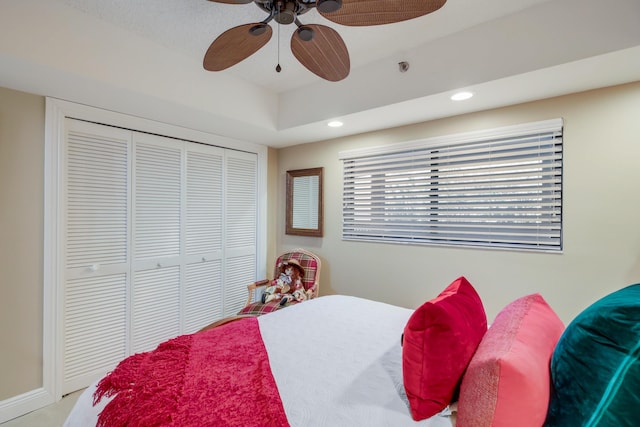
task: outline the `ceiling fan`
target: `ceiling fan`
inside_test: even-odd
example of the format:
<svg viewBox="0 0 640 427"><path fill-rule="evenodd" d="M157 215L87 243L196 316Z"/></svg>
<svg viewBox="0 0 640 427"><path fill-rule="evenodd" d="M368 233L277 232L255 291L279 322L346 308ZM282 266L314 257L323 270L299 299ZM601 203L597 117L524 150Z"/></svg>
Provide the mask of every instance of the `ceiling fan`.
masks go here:
<svg viewBox="0 0 640 427"><path fill-rule="evenodd" d="M205 69L211 71L221 71L238 63L255 53L269 41L272 35L272 28L267 24L274 19L278 24L295 24L297 28L291 37L291 50L299 62L310 71L322 78L331 81L340 81L348 76L350 69L350 61L347 47L337 31L327 26L319 24L304 24L300 22L299 17L315 7L324 18L335 23L350 26L369 26L400 22L422 16L434 12L443 6L447 0L208 0L213 2L231 4L247 4L253 2L269 15L261 22L245 24L231 28L215 39L206 52L203 63Z"/></svg>

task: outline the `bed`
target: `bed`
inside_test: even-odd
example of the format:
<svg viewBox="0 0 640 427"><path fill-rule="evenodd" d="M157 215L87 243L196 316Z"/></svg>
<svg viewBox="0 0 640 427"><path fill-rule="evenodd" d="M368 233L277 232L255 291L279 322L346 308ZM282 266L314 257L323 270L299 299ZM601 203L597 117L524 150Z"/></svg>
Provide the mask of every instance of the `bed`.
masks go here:
<svg viewBox="0 0 640 427"><path fill-rule="evenodd" d="M324 296L258 317L246 317L161 343L154 351L132 355L121 362L114 370L82 393L65 423L66 427L160 426L329 427L387 426L460 427L544 427L612 425L634 427L640 425L640 339L640 284L631 285L605 296L581 312L567 327L539 293L523 296L505 305L488 327L485 311L478 293L462 275L436 296L413 310L350 296Z"/></svg>
<svg viewBox="0 0 640 427"><path fill-rule="evenodd" d="M242 337L244 330L249 331L252 321L256 325L267 356L268 366L264 375L272 375L274 387L266 396L280 402L286 421L273 421L278 414L258 414L255 421L232 419L226 421L204 422L188 414L171 425L261 425L320 426L398 426L450 427L456 422L448 408L425 420L413 421L403 382L402 351L401 338L406 324L414 311L409 309L355 297L334 295L322 297L256 318L238 320L195 335L218 334L217 343L224 337ZM95 382L83 392L65 422L64 427L84 427L98 425L98 415L114 398L114 393L105 393L94 407L95 395L99 382ZM235 392L235 403L226 402L227 396L217 397L225 412L251 412L243 402L253 403L262 409L270 408L272 403L259 400L250 388L248 393ZM201 381L197 377L209 369L201 369L190 374L189 381ZM136 412L120 403L119 412ZM244 353L247 349L234 352ZM129 425L137 424L128 420Z"/></svg>

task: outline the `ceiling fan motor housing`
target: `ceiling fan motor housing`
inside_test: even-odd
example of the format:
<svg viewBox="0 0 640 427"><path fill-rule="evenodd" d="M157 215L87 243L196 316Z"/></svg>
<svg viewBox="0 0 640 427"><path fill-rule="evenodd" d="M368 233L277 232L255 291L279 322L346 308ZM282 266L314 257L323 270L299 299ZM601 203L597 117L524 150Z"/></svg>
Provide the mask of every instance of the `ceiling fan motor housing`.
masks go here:
<svg viewBox="0 0 640 427"><path fill-rule="evenodd" d="M270 14L277 23L285 25L295 22L297 16L302 15L314 7L316 2L313 0L255 0L254 3L259 7Z"/></svg>

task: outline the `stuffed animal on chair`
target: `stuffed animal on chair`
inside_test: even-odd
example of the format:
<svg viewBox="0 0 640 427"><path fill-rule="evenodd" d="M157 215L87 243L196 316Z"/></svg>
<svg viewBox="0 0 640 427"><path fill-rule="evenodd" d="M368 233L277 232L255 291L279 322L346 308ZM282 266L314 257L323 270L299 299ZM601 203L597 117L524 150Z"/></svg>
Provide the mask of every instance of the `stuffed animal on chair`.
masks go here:
<svg viewBox="0 0 640 427"><path fill-rule="evenodd" d="M266 288L262 296L262 302L265 303L272 301L276 301L283 305L294 299L293 293L301 290L304 294L304 288L302 284L302 278L305 274L303 269L297 260L293 259L278 263L279 274L277 278L272 281L271 286Z"/></svg>

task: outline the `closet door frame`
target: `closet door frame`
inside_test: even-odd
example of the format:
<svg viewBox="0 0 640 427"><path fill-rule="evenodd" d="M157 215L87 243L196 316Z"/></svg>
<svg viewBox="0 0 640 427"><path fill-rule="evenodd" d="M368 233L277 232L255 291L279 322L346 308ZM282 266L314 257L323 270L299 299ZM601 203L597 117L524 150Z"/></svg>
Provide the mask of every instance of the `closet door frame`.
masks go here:
<svg viewBox="0 0 640 427"><path fill-rule="evenodd" d="M38 399L37 406L48 404L62 399L62 320L63 267L58 256L62 252L63 208L58 201L62 190L63 176L62 164L65 133L65 119L70 118L103 124L221 147L257 154L257 224L256 273L257 277L265 277L267 273L266 264L267 238L267 147L261 145L185 128L129 115L52 98L46 98L45 148L44 225L43 327L43 347L42 388L37 391Z"/></svg>

